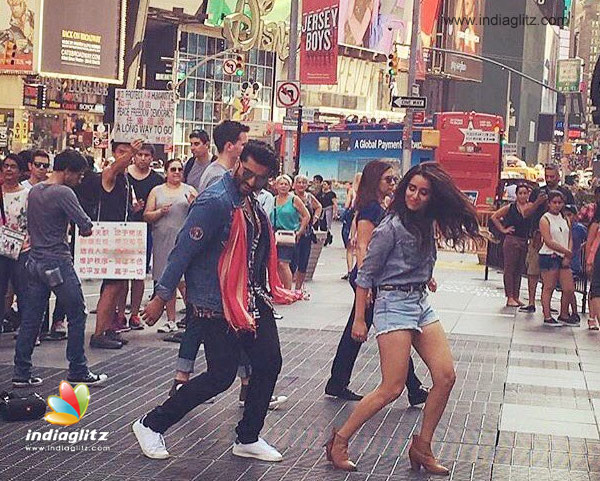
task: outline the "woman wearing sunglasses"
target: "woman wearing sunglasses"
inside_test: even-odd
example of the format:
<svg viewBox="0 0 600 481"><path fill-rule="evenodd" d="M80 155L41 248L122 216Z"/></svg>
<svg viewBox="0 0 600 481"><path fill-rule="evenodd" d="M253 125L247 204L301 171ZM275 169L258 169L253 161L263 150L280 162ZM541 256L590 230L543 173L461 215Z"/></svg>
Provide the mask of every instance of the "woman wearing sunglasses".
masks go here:
<svg viewBox="0 0 600 481"><path fill-rule="evenodd" d="M393 167L385 161L375 160L366 165L358 186L355 206L357 214L354 221L356 233L356 252L357 262L348 277L353 290L357 290L355 282L358 269L362 266L373 232L384 216L389 200L399 180ZM354 365L362 343L353 340L351 334L355 313L354 304L346 327L341 339L332 365L331 376L326 386L325 393L345 400L357 401L363 398L348 388ZM414 371L414 363L410 357L406 382L409 402L413 407L426 401L428 392L422 385ZM365 313L366 324L369 329L373 322L373 305L370 301ZM376 297L374 292L371 298Z"/></svg>
<svg viewBox="0 0 600 481"><path fill-rule="evenodd" d="M153 247L152 246L153 260L152 275L154 281L158 281L161 277L167 262L168 255L174 247L177 235L184 223L187 216L189 206L197 195L196 190L189 185L183 183L183 164L178 158L167 161L165 168L167 182L154 188L149 194L144 215L144 220L152 225ZM177 330L176 319L175 296L166 304L167 322L159 328L158 332L169 333ZM180 285L180 291L184 291L183 280Z"/></svg>
<svg viewBox="0 0 600 481"><path fill-rule="evenodd" d="M428 301L427 287L432 291L438 289L432 276L436 258L435 230L458 246L469 238L480 240L476 211L474 207L449 176L437 163L427 162L411 168L398 185L387 215L374 230L371 241L356 280L357 288L352 338L360 342L366 341L368 332L366 317L369 290L376 288L373 325L379 350L382 379L378 387L362 399L340 430L333 430L333 434L326 446L327 457L336 468L351 471L356 470L356 466L348 457L348 441L368 420L397 398L402 392L407 375L411 349L415 348L429 369L433 383L424 408L420 432L414 435L408 454L412 470L419 470L422 466L429 474L448 475L450 471L433 456L431 444L435 430L444 411L456 378L451 350L443 328Z"/></svg>

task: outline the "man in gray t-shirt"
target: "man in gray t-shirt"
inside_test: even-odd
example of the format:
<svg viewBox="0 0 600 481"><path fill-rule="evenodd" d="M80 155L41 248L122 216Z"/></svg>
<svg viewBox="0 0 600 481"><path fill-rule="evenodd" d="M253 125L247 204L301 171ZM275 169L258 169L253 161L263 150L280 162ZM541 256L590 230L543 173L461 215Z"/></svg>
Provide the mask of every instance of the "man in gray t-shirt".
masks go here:
<svg viewBox="0 0 600 481"><path fill-rule="evenodd" d="M84 350L86 307L79 279L75 271L66 237L68 222L76 222L82 236L90 236L92 232L92 222L83 210L71 188L79 184L87 167L87 160L80 154L71 148L57 155L54 164L54 170L47 181L35 185L30 191L28 209L28 227L30 235L31 249L27 267L28 282L26 295L28 300L23 309L20 329L15 348L13 387L31 387L43 383L41 378L32 376L32 355L34 344L40 329L50 292L54 293L65 310L68 320L68 334L66 354L69 362L68 382L95 385L103 383L107 378L107 374L94 374L89 370Z"/></svg>
<svg viewBox="0 0 600 481"><path fill-rule="evenodd" d="M222 178L224 174L228 169L218 161L215 161L208 166L204 172L197 188L198 194L200 194L207 188L211 185L215 183Z"/></svg>
<svg viewBox="0 0 600 481"><path fill-rule="evenodd" d="M206 169L210 164L210 139L207 133L203 130L193 130L189 136L190 146L192 153L192 157L186 162L183 173L184 177L184 183L192 186L197 189L203 174Z"/></svg>

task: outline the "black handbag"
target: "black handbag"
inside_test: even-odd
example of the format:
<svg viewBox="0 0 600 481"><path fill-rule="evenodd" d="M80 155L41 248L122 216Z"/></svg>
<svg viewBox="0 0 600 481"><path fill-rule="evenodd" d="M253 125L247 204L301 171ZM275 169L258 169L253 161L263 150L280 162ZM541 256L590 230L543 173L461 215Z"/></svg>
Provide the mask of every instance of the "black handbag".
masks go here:
<svg viewBox="0 0 600 481"><path fill-rule="evenodd" d="M25 397L21 397L11 392L4 391L0 395L0 414L5 421L30 421L42 418L46 412L46 404L43 398L36 393L32 393Z"/></svg>

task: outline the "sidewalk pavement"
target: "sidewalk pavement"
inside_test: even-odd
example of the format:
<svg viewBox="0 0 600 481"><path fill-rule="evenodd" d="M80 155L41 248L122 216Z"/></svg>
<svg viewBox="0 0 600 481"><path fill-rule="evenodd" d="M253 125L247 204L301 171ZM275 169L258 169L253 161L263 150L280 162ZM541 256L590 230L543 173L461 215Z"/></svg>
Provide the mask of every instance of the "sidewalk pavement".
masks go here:
<svg viewBox="0 0 600 481"><path fill-rule="evenodd" d="M330 481L391 481L428 479L427 475L410 472L407 454L410 437L417 429L422 409L409 407L405 394L371 419L352 440L349 453L358 463L358 472L350 474L334 471L325 460L323 446L333 426L341 425L354 406L322 395L332 359L352 303L351 288L339 278L345 271L344 250L336 243L323 252L314 281L308 285L312 300L278 308L284 318L279 324L284 365L275 392L289 396L288 404L268 415L262 436L284 453L284 462L273 464L234 457L231 453L235 425L242 412L237 403L238 384L209 404L201 405L165 435L171 459L162 461L144 459L131 432L130 423L165 399L172 380L177 346L162 342L155 328L126 334L132 342L120 351L86 350L93 370L110 374L108 385L93 389L89 409L80 423L60 431L98 430L110 433L106 442L26 442L27 431L57 429L43 420L26 423L0 423L0 480L132 480L271 481L281 480ZM492 272L490 281L483 281L483 268L477 265L475 256L442 252L435 273L440 289L430 297L448 334L456 364L457 381L435 437L434 450L452 471L451 480L600 480L600 357L598 350L600 335L582 328L545 329L540 314L519 314L505 305L500 274ZM34 352L35 371L46 380L36 391L44 397L58 393L58 384L65 376L64 343L45 343ZM360 353L350 387L363 394L377 386L380 377L377 345L371 337ZM0 389L10 388L14 342L11 334L0 336ZM97 301L98 284L84 283L90 309ZM426 386L432 384L422 361L415 355L417 372ZM198 371L204 370L203 353L198 357ZM90 315L88 338L94 323ZM59 450L70 446L73 452Z"/></svg>

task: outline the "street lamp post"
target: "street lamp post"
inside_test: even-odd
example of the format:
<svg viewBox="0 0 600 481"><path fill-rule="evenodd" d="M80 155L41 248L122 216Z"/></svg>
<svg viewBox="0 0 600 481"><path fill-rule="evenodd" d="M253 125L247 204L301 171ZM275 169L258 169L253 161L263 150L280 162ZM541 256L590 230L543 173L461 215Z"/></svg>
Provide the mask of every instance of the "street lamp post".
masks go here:
<svg viewBox="0 0 600 481"><path fill-rule="evenodd" d="M413 89L416 83L417 65L418 43L420 32L420 0L414 0L413 5L412 24L412 28L410 50L410 57L408 77L408 96L416 95ZM403 147L403 155L402 168L403 176L411 168L412 160L413 115L413 109L407 107L404 122L402 149Z"/></svg>

